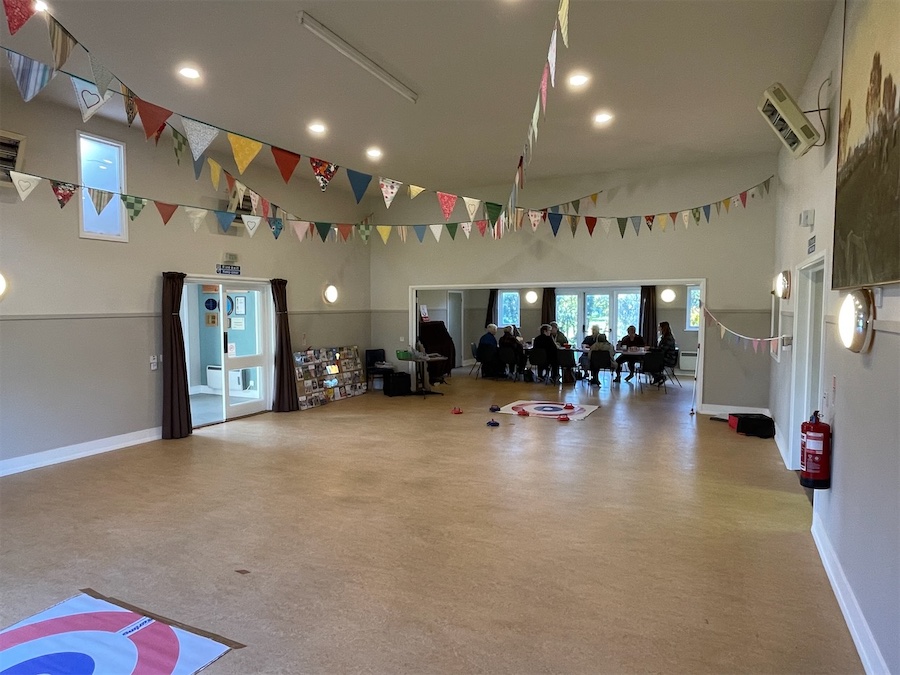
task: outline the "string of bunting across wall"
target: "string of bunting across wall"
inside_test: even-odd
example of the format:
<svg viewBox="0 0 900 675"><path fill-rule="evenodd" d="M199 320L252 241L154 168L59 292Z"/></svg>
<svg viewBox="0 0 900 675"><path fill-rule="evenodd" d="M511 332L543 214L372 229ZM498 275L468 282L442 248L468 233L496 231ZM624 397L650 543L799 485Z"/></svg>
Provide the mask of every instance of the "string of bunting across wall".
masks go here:
<svg viewBox="0 0 900 675"><path fill-rule="evenodd" d="M755 353L759 353L764 350L762 346L764 345L768 347L770 351L776 352L783 339L788 336L783 335L761 338L744 335L728 328L720 321L704 306L702 308L706 321L708 327L716 325L719 330L720 340L725 340L727 335L734 343L742 346L746 350L750 345Z"/></svg>

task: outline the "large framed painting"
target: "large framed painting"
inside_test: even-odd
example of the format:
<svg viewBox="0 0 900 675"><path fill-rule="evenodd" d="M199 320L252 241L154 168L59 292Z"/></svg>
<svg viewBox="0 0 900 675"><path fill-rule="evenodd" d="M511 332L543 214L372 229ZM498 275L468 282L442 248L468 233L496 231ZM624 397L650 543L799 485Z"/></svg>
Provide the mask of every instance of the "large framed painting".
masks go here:
<svg viewBox="0 0 900 675"><path fill-rule="evenodd" d="M841 83L832 289L841 289L900 282L900 95L900 0L845 0L843 59Z"/></svg>

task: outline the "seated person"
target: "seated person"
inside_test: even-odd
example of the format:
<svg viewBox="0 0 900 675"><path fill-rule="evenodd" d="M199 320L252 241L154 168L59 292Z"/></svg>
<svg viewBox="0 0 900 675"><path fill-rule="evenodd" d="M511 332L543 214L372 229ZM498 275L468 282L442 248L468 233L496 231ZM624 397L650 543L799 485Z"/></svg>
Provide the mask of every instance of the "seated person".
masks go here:
<svg viewBox="0 0 900 675"><path fill-rule="evenodd" d="M619 349L623 352L630 348L637 347L644 347L645 343L642 337L636 333L636 327L632 325L627 327L627 334L619 342ZM615 382L621 382L621 372L623 363L627 362L629 366L629 374L626 378L626 382L634 378L635 370L635 364L638 359L622 352L615 360L617 364Z"/></svg>
<svg viewBox="0 0 900 675"><path fill-rule="evenodd" d="M675 367L677 356L677 345L671 330L669 323L664 321L659 324L659 339L656 349L663 353L663 367ZM655 384L659 387L666 379L664 369L658 372L649 373L653 378L651 383Z"/></svg>
<svg viewBox="0 0 900 675"><path fill-rule="evenodd" d="M595 342L590 346L589 350L591 353L595 351L607 351L610 355L611 363L615 353L615 347L609 342L606 333L599 333ZM592 368L590 369L591 377L591 383L595 384L599 384L599 371ZM587 357L591 357L589 353Z"/></svg>
<svg viewBox="0 0 900 675"><path fill-rule="evenodd" d="M498 347L508 347L512 349L515 354L515 362L512 366L512 372L508 373L513 378L517 372L520 373L525 369L526 358L521 339L515 336L515 327L510 325L504 328L504 332L498 342Z"/></svg>
<svg viewBox="0 0 900 675"><path fill-rule="evenodd" d="M481 337L478 345L476 354L478 359L481 363L481 370L483 377L495 378L504 376L505 366L499 359L498 344L496 337L496 333L498 328L495 323L488 324L486 333Z"/></svg>
<svg viewBox="0 0 900 675"><path fill-rule="evenodd" d="M581 344L582 349L584 353L579 357L579 364L583 372L587 372L589 369L589 354L587 353L590 348L597 340L600 333L600 329L598 325L591 325L591 335L586 335Z"/></svg>
<svg viewBox="0 0 900 675"><path fill-rule="evenodd" d="M554 340L558 347L563 348L567 347L569 345L569 341L565 334L559 331L559 327L557 321L553 321L549 324L551 329L550 335Z"/></svg>
<svg viewBox="0 0 900 675"><path fill-rule="evenodd" d="M551 325L547 324L543 324L539 335L534 338L533 343L533 349L541 349L547 354L547 366L539 368L538 376L539 380L545 379L551 382L555 383L559 381L558 350L557 343L551 335Z"/></svg>

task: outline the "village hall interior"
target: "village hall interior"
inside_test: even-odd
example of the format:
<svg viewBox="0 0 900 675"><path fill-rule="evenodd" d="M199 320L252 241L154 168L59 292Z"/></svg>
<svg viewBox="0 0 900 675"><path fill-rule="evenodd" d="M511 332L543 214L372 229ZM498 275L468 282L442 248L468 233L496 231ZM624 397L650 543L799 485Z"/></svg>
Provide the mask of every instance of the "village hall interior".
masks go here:
<svg viewBox="0 0 900 675"><path fill-rule="evenodd" d="M88 589L240 644L207 668L210 673L900 673L900 280L873 276L900 260L899 3L895 0L323 0L138 2L5 0L0 42L0 131L6 183L0 193L0 630ZM481 376L472 349L490 323L515 323L528 341L555 317L576 349L595 322L615 340L642 317L673 328L681 357L663 387L612 375L552 384ZM381 348L395 373L416 373L404 354L414 350L424 314L446 327L454 348L448 374L421 395L385 396L402 377L367 378L364 352ZM842 237L839 170L858 171L871 161L887 212ZM830 429L829 482L814 489L801 486L801 426L815 410ZM796 151L762 101L778 83L818 139ZM506 413L515 402L565 405L587 414L571 421ZM735 413L773 419L774 438L736 432ZM303 376L312 358L343 362L317 379ZM863 85L851 75L854 59L866 59Z"/></svg>

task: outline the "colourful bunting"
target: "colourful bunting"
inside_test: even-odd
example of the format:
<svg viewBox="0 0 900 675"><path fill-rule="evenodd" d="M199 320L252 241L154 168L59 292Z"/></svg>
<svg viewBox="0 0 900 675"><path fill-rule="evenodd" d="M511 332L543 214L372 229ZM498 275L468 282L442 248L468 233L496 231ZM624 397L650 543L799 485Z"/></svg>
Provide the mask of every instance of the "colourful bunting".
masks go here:
<svg viewBox="0 0 900 675"><path fill-rule="evenodd" d="M470 219L474 219L479 207L481 203L481 200L467 197L462 197L468 214Z"/></svg>
<svg viewBox="0 0 900 675"><path fill-rule="evenodd" d="M155 133L153 136L154 136L155 143L157 146L160 139L162 134L166 128L166 124L162 124L159 128Z"/></svg>
<svg viewBox="0 0 900 675"><path fill-rule="evenodd" d="M549 74L549 64L545 63L541 78L539 94L540 93L541 110L546 118L546 107L548 86Z"/></svg>
<svg viewBox="0 0 900 675"><path fill-rule="evenodd" d="M180 165L181 157L186 147L188 147L188 138L176 130L174 127L172 130L173 138L173 146L177 164Z"/></svg>
<svg viewBox="0 0 900 675"><path fill-rule="evenodd" d="M367 244L370 237L371 233L374 228L371 224L364 223L357 226L359 235L363 242Z"/></svg>
<svg viewBox="0 0 900 675"><path fill-rule="evenodd" d="M218 191L220 186L221 170L221 165L209 157L207 161L210 168L210 176L212 184L215 190Z"/></svg>
<svg viewBox="0 0 900 675"><path fill-rule="evenodd" d="M685 229L687 229L689 225L689 222L691 215L689 211L685 211L683 212L682 213L682 218Z"/></svg>
<svg viewBox="0 0 900 675"><path fill-rule="evenodd" d="M3 0L10 35L14 35L28 20L36 12L33 0Z"/></svg>
<svg viewBox="0 0 900 675"><path fill-rule="evenodd" d="M332 229L332 224L325 222L315 222L315 227L322 241L325 242L328 236Z"/></svg>
<svg viewBox="0 0 900 675"><path fill-rule="evenodd" d="M123 96L124 108L126 113L128 126L131 127L135 118L136 118L138 111L136 102L137 98L132 91L123 84L122 83L121 88Z"/></svg>
<svg viewBox="0 0 900 675"><path fill-rule="evenodd" d="M200 179L205 162L202 154L201 157L193 161L193 166L195 178L196 182Z"/></svg>
<svg viewBox="0 0 900 675"><path fill-rule="evenodd" d="M363 173L350 169L346 169L347 176L356 199L357 204L359 204L365 193L372 179L372 175Z"/></svg>
<svg viewBox="0 0 900 675"><path fill-rule="evenodd" d="M261 220L260 216L241 214L240 216L248 233L249 237L253 237L258 227Z"/></svg>
<svg viewBox="0 0 900 675"><path fill-rule="evenodd" d="M139 216L148 201L146 198L139 197L131 195L123 194L120 196L130 220L133 221Z"/></svg>
<svg viewBox="0 0 900 675"><path fill-rule="evenodd" d="M202 224L208 213L207 209L186 206L184 209L194 232L197 232Z"/></svg>
<svg viewBox="0 0 900 675"><path fill-rule="evenodd" d="M146 135L148 140L153 136L162 128L173 113L169 110L143 100L134 95L134 102Z"/></svg>
<svg viewBox="0 0 900 675"><path fill-rule="evenodd" d="M709 223L710 221L710 217L711 207L708 203L702 207L702 209L706 219L706 222ZM698 226L700 223L699 216L698 218L697 216L697 220Z"/></svg>
<svg viewBox="0 0 900 675"><path fill-rule="evenodd" d="M484 203L486 214L492 226L495 224L503 208L501 204L486 201Z"/></svg>
<svg viewBox="0 0 900 675"><path fill-rule="evenodd" d="M95 188L86 188L90 196L92 202L98 215L103 211L110 201L112 199L113 193L108 191L102 190Z"/></svg>
<svg viewBox="0 0 900 675"><path fill-rule="evenodd" d="M618 227L619 229L621 238L624 238L625 231L627 226L628 219L620 217L621 218L617 218Z"/></svg>
<svg viewBox="0 0 900 675"><path fill-rule="evenodd" d="M78 78L74 77L69 77L75 90L76 99L82 116L83 122L88 122L91 117L113 96L113 92L109 90L102 96L94 85Z"/></svg>
<svg viewBox="0 0 900 675"><path fill-rule="evenodd" d="M568 22L569 0L560 0L558 11L558 18L560 30L564 45L568 48Z"/></svg>
<svg viewBox="0 0 900 675"><path fill-rule="evenodd" d="M448 232L450 236L451 240L454 240L458 230L458 223L450 223L446 225L446 227Z"/></svg>
<svg viewBox="0 0 900 675"><path fill-rule="evenodd" d="M311 223L307 221L302 221L289 218L288 223L296 234L298 240L303 241L310 228Z"/></svg>
<svg viewBox="0 0 900 675"><path fill-rule="evenodd" d="M472 222L465 222L460 225L467 239L469 239L471 234L472 228Z"/></svg>
<svg viewBox="0 0 900 675"><path fill-rule="evenodd" d="M661 231L665 232L667 225L667 214L663 213L658 215L657 218L658 223L660 226Z"/></svg>
<svg viewBox="0 0 900 675"><path fill-rule="evenodd" d="M346 242L351 234L354 228L353 224L338 224L337 227L338 232L342 241Z"/></svg>
<svg viewBox="0 0 900 675"><path fill-rule="evenodd" d="M277 166L285 183L288 183L293 173L301 158L301 155L273 146L271 146L271 151Z"/></svg>
<svg viewBox="0 0 900 675"><path fill-rule="evenodd" d="M47 17L49 36L52 50L54 54L54 65L57 70L62 69L77 42L74 38L55 18L48 14Z"/></svg>
<svg viewBox="0 0 900 675"><path fill-rule="evenodd" d="M425 188L417 186L411 184L408 186L409 198L413 199L423 192Z"/></svg>
<svg viewBox="0 0 900 675"><path fill-rule="evenodd" d="M560 213L549 213L548 217L553 234L554 237L556 237L561 226L562 214Z"/></svg>
<svg viewBox="0 0 900 675"><path fill-rule="evenodd" d="M65 182L51 181L51 185L60 207L63 208L69 201L76 191L76 187L74 184Z"/></svg>
<svg viewBox="0 0 900 675"><path fill-rule="evenodd" d="M263 197L260 196L259 209L260 207L260 215L264 218L269 218L271 205L269 201Z"/></svg>
<svg viewBox="0 0 900 675"><path fill-rule="evenodd" d="M674 227L677 222L677 220L678 212L670 212L669 215L672 221Z"/></svg>
<svg viewBox="0 0 900 675"><path fill-rule="evenodd" d="M94 83L100 95L104 97L113 78L113 74L92 54L89 54L90 64L92 72Z"/></svg>
<svg viewBox="0 0 900 675"><path fill-rule="evenodd" d="M739 196L740 201L743 207L746 208L747 197L748 191L744 190L746 191L741 192Z"/></svg>
<svg viewBox="0 0 900 675"><path fill-rule="evenodd" d="M235 162L240 174L243 174L246 169L255 158L262 148L262 143L258 141L228 132L227 137L230 143Z"/></svg>
<svg viewBox="0 0 900 675"><path fill-rule="evenodd" d="M449 220L458 198L457 195L441 192L437 192L437 197L445 220Z"/></svg>
<svg viewBox="0 0 900 675"><path fill-rule="evenodd" d="M251 215L258 215L258 210L260 197L256 192L251 189L248 189L249 196L251 204Z"/></svg>
<svg viewBox="0 0 900 675"><path fill-rule="evenodd" d="M330 181L331 181L339 167L332 163L320 159L309 157L310 164L322 192L324 192L327 188Z"/></svg>
<svg viewBox="0 0 900 675"><path fill-rule="evenodd" d="M488 222L487 220L479 220L475 222L475 224L482 237L484 237L487 228Z"/></svg>
<svg viewBox="0 0 900 675"><path fill-rule="evenodd" d="M427 229L427 225L414 225L413 229L419 242L419 243L423 243L425 233Z"/></svg>
<svg viewBox="0 0 900 675"><path fill-rule="evenodd" d="M439 224L430 224L429 227L434 237L436 242L440 242L441 235L445 225Z"/></svg>
<svg viewBox="0 0 900 675"><path fill-rule="evenodd" d="M386 208L390 208L391 203L396 195L399 188L402 184L400 182L385 178L380 178L380 186Z"/></svg>
<svg viewBox="0 0 900 675"><path fill-rule="evenodd" d="M32 100L49 82L55 76L57 71L47 65L14 52L7 50L7 57L19 90L25 102Z"/></svg>
<svg viewBox="0 0 900 675"><path fill-rule="evenodd" d="M646 215L645 218L646 224L649 231L652 231L653 224L655 219L655 215Z"/></svg>
<svg viewBox="0 0 900 675"><path fill-rule="evenodd" d="M557 50L557 29L554 27L551 37L547 60L549 67L551 86L555 88L555 74Z"/></svg>
<svg viewBox="0 0 900 675"><path fill-rule="evenodd" d="M528 212L529 221L530 221L533 232L536 232L537 228L540 223L542 219L542 214L540 211L530 210Z"/></svg>
<svg viewBox="0 0 900 675"><path fill-rule="evenodd" d="M636 235L639 235L640 229L640 223L641 221L640 216L632 216L631 219L632 224L635 231Z"/></svg>
<svg viewBox="0 0 900 675"><path fill-rule="evenodd" d="M696 208L691 209L691 214L693 219L697 225L700 225L700 208Z"/></svg>
<svg viewBox="0 0 900 675"><path fill-rule="evenodd" d="M282 218L273 217L268 219L269 227L272 232L275 239L278 239L282 231L284 226Z"/></svg>
<svg viewBox="0 0 900 675"><path fill-rule="evenodd" d="M388 239L393 229L390 226L378 225L376 229L381 237L384 244L387 244Z"/></svg>
<svg viewBox="0 0 900 675"><path fill-rule="evenodd" d="M14 171L9 171L10 178L19 195L20 199L24 202L31 193L42 181L43 179L39 177Z"/></svg>
<svg viewBox="0 0 900 675"><path fill-rule="evenodd" d="M585 224L588 230L590 236L592 236L597 223L597 217L585 216Z"/></svg>
<svg viewBox="0 0 900 675"><path fill-rule="evenodd" d="M176 204L170 204L158 201L154 201L155 205L163 221L163 223L167 225L172 216L179 206Z"/></svg>
<svg viewBox="0 0 900 675"><path fill-rule="evenodd" d="M726 198L722 200L723 204L727 214L729 211L731 202L731 198Z"/></svg>
<svg viewBox="0 0 900 675"><path fill-rule="evenodd" d="M598 193L594 193L590 195L590 198L594 205L596 206L598 198Z"/></svg>
<svg viewBox="0 0 900 675"><path fill-rule="evenodd" d="M766 179L763 183L763 187L765 191L766 196L767 195L769 194L771 177Z"/></svg>
<svg viewBox="0 0 900 675"><path fill-rule="evenodd" d="M612 218L601 218L601 225L603 228L607 237L609 236L611 229L612 225L614 221Z"/></svg>
<svg viewBox="0 0 900 675"><path fill-rule="evenodd" d="M236 180L228 171L224 171L227 186L229 194L233 193L237 184ZM240 199L244 198L243 197L243 193L242 191Z"/></svg>
<svg viewBox="0 0 900 675"><path fill-rule="evenodd" d="M216 215L216 219L219 223L219 229L223 232L228 232L228 229L234 221L235 214L231 211L213 211ZM167 223L169 218L162 217ZM159 204L157 201L156 208L159 208Z"/></svg>
<svg viewBox="0 0 900 675"><path fill-rule="evenodd" d="M191 150L192 156L195 161L201 158L203 154L220 132L217 128L189 118L182 117L182 125L184 129L186 138Z"/></svg>
<svg viewBox="0 0 900 675"><path fill-rule="evenodd" d="M715 204L717 213L717 215L721 215L722 202L718 200ZM698 223L699 225L699 220Z"/></svg>
<svg viewBox="0 0 900 675"><path fill-rule="evenodd" d="M570 215L566 216L568 220L572 234L574 239L578 225L578 217Z"/></svg>

